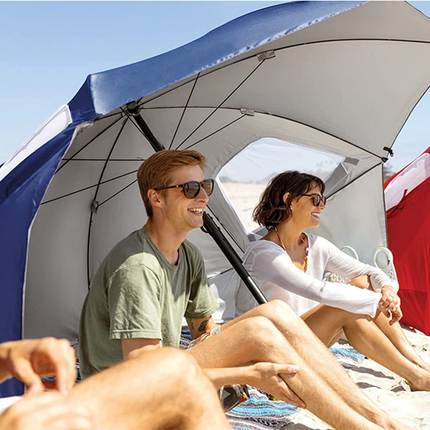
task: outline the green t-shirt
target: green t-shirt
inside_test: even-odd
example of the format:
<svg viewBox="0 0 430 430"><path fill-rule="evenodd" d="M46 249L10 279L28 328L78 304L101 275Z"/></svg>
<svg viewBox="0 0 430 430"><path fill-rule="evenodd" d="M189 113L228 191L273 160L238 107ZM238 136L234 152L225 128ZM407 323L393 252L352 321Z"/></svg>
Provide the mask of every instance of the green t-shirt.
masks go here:
<svg viewBox="0 0 430 430"><path fill-rule="evenodd" d="M170 264L156 247L144 228L132 233L116 245L103 261L96 274L84 303L80 323L80 368L82 376L86 377L123 360L121 338L145 338L160 339L160 346L179 346L182 317L197 319L211 316L219 306L207 282L203 259L199 250L188 241L184 241L179 248L179 257L176 265Z"/></svg>

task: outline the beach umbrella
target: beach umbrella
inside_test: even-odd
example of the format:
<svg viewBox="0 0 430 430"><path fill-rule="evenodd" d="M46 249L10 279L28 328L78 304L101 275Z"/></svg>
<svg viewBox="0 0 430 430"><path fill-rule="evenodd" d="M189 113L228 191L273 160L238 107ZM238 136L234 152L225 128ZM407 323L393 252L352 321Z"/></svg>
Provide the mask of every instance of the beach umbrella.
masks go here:
<svg viewBox="0 0 430 430"><path fill-rule="evenodd" d="M428 269L428 264L430 252L430 201L428 197L430 193L430 147L425 152L388 180L385 185L385 198L386 202L388 235L389 246L393 254L396 271L400 286L399 295L402 301L402 308L403 314L402 323L413 327L430 336L430 273Z"/></svg>
<svg viewBox="0 0 430 430"><path fill-rule="evenodd" d="M217 178L218 185L207 210L232 247L240 254L252 237L245 228L218 177L222 168L261 139L275 139L275 154L281 154L286 143L337 156L338 161L326 179L329 204L319 232L337 244L354 246L365 260L376 246L387 244L382 193L382 169L397 135L417 102L430 85L430 21L406 2L293 2L270 7L241 17L180 48L147 60L105 72L90 75L72 100L56 112L0 169L0 269L1 276L0 341L50 335L77 340L80 309L93 275L104 257L115 243L146 221L134 174L142 161L161 147L200 150L208 159L207 177ZM234 311L233 294L238 281L230 264L209 235L194 230L188 237L203 251L208 274L222 306L216 316L219 321L231 318Z"/></svg>

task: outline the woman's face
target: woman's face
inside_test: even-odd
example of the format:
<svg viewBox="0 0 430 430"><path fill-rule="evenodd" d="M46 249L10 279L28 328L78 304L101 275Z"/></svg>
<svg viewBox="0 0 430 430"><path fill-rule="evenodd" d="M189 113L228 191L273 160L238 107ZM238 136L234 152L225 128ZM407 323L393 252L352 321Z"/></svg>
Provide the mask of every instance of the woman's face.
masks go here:
<svg viewBox="0 0 430 430"><path fill-rule="evenodd" d="M320 222L320 217L321 213L325 208L322 198L318 206L315 206L313 202L314 201L313 196L316 194L322 195L321 189L318 187L312 187L311 190L306 193L308 195L303 195L293 200L291 204L292 216L291 220L293 220L298 224L302 225L302 229L319 226Z"/></svg>

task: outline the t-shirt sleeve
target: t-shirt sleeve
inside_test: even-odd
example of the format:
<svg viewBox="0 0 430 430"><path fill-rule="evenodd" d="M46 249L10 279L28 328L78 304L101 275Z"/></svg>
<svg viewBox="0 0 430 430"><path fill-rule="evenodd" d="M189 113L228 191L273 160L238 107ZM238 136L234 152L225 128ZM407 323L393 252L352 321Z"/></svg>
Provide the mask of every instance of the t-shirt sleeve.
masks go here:
<svg viewBox="0 0 430 430"><path fill-rule="evenodd" d="M264 282L270 282L293 293L327 305L343 309L350 312L360 314L366 314L374 317L376 313L378 303L381 297L381 293L376 293L366 290L362 290L354 286L323 281L315 278L302 271L293 264L290 257L280 248L270 242L261 241L252 248L244 262L245 267L251 275Z"/></svg>
<svg viewBox="0 0 430 430"><path fill-rule="evenodd" d="M197 319L209 317L218 309L219 305L208 282L202 257L199 257L196 261L195 266L196 270L192 281L190 298L189 298L185 315L186 318Z"/></svg>
<svg viewBox="0 0 430 430"><path fill-rule="evenodd" d="M154 272L144 266L136 265L119 270L112 276L108 292L108 302L110 322L110 326L109 335L111 339L142 338L161 339L161 321L160 298L160 281Z"/></svg>

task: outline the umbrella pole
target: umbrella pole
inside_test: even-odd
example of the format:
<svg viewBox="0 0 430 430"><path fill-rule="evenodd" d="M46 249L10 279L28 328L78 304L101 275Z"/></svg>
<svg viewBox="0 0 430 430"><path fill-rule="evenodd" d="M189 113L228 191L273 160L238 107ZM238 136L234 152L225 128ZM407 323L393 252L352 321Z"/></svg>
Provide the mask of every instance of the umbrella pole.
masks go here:
<svg viewBox="0 0 430 430"><path fill-rule="evenodd" d="M244 267L243 267L241 259L210 216L205 212L203 216L204 224L203 231L209 233L249 290L259 304L267 303L267 300L259 288ZM148 141L156 152L163 150L165 150L164 146L159 142L139 113L137 105L132 107L129 104L128 111L134 118L137 124Z"/></svg>
<svg viewBox="0 0 430 430"><path fill-rule="evenodd" d="M204 226L202 230L209 233L235 270L256 300L260 304L267 303L267 300L257 285L244 267L240 258L219 228L208 213L204 212L203 218L204 222Z"/></svg>

